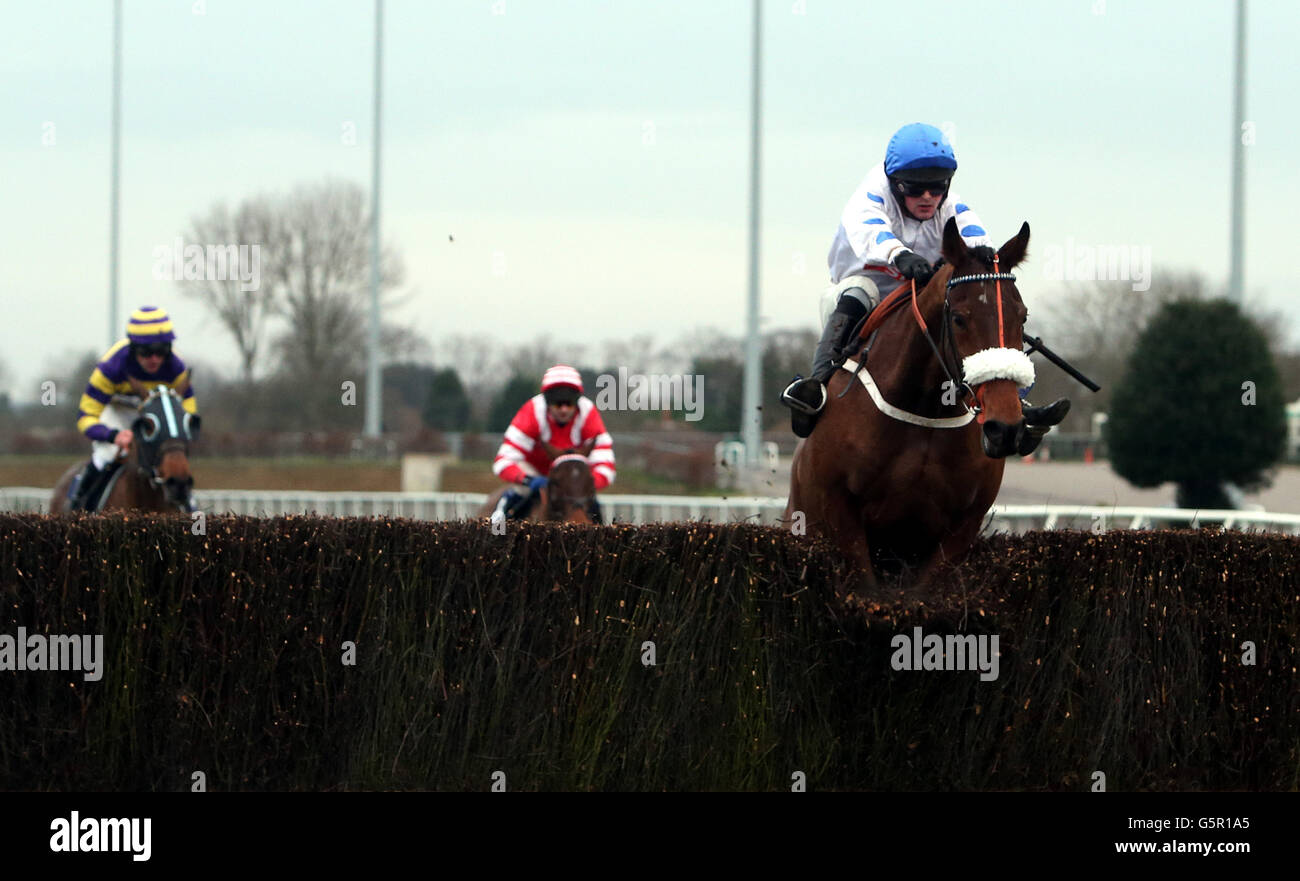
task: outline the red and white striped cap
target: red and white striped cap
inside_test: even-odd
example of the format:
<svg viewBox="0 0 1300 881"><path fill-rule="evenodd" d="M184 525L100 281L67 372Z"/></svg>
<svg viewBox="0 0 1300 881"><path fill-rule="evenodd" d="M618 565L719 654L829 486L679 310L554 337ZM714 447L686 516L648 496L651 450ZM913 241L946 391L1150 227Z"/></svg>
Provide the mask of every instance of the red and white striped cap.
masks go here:
<svg viewBox="0 0 1300 881"><path fill-rule="evenodd" d="M562 365L556 365L548 369L542 378L541 389L544 392L555 386L570 386L576 388L581 395L583 391L581 377L578 371L570 366Z"/></svg>

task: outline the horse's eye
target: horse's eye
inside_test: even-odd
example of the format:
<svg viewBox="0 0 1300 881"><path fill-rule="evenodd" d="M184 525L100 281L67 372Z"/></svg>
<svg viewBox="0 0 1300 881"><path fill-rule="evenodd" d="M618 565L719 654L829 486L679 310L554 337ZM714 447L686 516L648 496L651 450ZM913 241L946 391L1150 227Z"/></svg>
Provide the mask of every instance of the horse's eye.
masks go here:
<svg viewBox="0 0 1300 881"><path fill-rule="evenodd" d="M955 326L959 329L966 329L966 321L960 314L954 313L953 320Z"/></svg>

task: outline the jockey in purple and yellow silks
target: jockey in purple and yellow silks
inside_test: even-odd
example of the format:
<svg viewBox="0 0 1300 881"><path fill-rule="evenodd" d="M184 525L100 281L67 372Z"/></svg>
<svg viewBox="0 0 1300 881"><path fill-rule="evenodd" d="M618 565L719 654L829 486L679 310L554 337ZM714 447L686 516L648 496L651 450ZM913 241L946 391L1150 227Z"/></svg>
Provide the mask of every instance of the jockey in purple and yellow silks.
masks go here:
<svg viewBox="0 0 1300 881"><path fill-rule="evenodd" d="M78 429L93 442L91 462L79 480L71 509L80 510L101 490L114 462L130 448L133 436L130 426L137 413L138 389L150 390L158 386L168 386L181 394L183 409L197 415L197 403L190 382L190 371L171 348L175 337L172 322L164 309L145 306L131 314L127 327L127 335L104 354L91 375L79 404Z"/></svg>

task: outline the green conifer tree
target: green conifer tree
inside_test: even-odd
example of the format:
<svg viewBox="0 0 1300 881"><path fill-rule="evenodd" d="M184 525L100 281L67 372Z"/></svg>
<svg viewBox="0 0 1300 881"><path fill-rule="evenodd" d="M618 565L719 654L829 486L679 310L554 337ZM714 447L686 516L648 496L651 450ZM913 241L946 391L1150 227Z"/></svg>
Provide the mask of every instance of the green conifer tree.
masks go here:
<svg viewBox="0 0 1300 881"><path fill-rule="evenodd" d="M1286 433L1283 389L1263 332L1227 299L1198 301L1184 300L1169 302L1154 316L1140 336L1120 383L1116 386L1106 430L1112 466L1121 477L1138 487L1155 487L1170 480L1178 485L1177 505L1188 508L1212 509L1233 507L1225 487L1227 481L1251 492L1269 484L1268 469L1283 457Z"/></svg>

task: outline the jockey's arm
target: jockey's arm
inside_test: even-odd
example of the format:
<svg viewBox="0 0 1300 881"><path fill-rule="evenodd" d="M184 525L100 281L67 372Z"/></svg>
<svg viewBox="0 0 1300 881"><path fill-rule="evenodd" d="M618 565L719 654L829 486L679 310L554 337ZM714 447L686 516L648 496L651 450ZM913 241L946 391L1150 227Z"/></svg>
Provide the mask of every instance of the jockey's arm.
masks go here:
<svg viewBox="0 0 1300 881"><path fill-rule="evenodd" d="M598 410L592 409L583 428L583 441L594 440L594 446L587 458L592 474L594 485L597 491L603 490L613 483L616 475L616 467L611 435L606 430Z"/></svg>
<svg viewBox="0 0 1300 881"><path fill-rule="evenodd" d="M885 209L885 200L888 196L887 191L877 192L870 175L848 201L841 217L841 223L850 246L863 265L886 266L890 265L894 256L905 248L893 228L893 221Z"/></svg>
<svg viewBox="0 0 1300 881"><path fill-rule="evenodd" d="M79 415L77 427L90 441L113 443L117 430L101 423L101 419L105 408L116 392L113 381L102 372L101 365L97 365L91 375L79 403Z"/></svg>
<svg viewBox="0 0 1300 881"><path fill-rule="evenodd" d="M493 463L493 472L504 481L510 483L526 483L529 477L537 475L537 469L527 461L527 455L535 449L538 441L535 435L536 427L530 405L525 405L516 415L507 429Z"/></svg>
<svg viewBox="0 0 1300 881"><path fill-rule="evenodd" d="M500 449L495 460L493 470L504 482L515 484L523 484L527 482L529 476L518 462L514 461L507 455L503 463L503 453Z"/></svg>

